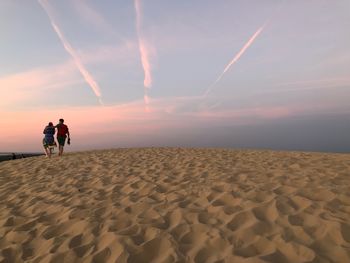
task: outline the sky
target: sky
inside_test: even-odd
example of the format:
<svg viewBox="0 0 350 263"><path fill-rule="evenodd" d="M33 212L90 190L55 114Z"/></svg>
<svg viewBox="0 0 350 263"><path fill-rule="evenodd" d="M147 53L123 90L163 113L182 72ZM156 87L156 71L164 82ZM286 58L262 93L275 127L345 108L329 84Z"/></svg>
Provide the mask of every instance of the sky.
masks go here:
<svg viewBox="0 0 350 263"><path fill-rule="evenodd" d="M55 123L63 117L71 132L72 144L65 149L69 151L123 147L194 147L261 148L288 150L350 152L350 1L346 0L190 0L102 0L0 0L0 152L27 151L42 151L43 128L51 121Z"/></svg>

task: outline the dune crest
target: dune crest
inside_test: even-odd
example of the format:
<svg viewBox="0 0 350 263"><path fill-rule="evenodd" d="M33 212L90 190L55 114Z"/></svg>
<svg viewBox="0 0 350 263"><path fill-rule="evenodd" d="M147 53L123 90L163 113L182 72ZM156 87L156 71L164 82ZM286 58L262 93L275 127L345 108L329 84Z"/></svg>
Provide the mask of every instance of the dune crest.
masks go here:
<svg viewBox="0 0 350 263"><path fill-rule="evenodd" d="M4 162L0 163L0 262L160 262L350 262L350 154L337 154L251 150L158 148L140 148L82 152L67 154L62 159L55 156L51 160L39 157Z"/></svg>

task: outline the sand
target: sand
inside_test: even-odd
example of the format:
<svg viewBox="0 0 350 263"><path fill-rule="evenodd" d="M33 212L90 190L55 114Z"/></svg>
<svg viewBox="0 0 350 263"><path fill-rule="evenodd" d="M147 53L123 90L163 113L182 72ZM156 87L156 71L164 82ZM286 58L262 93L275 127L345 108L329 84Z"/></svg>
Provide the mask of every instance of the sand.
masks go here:
<svg viewBox="0 0 350 263"><path fill-rule="evenodd" d="M250 150L155 148L123 149L70 153L61 158L55 156L51 159L36 157L0 163L0 262L184 262L350 262L350 154L336 154Z"/></svg>

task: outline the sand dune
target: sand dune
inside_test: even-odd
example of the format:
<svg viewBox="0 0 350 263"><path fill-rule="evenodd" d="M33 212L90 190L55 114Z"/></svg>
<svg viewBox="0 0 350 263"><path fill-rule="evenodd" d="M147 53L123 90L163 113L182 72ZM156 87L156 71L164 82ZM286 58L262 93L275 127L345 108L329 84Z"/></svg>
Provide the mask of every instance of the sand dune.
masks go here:
<svg viewBox="0 0 350 263"><path fill-rule="evenodd" d="M171 262L350 262L350 154L336 154L242 150L160 148L120 149L66 154L63 158L54 157L50 160L43 157L37 157L0 163L0 262Z"/></svg>

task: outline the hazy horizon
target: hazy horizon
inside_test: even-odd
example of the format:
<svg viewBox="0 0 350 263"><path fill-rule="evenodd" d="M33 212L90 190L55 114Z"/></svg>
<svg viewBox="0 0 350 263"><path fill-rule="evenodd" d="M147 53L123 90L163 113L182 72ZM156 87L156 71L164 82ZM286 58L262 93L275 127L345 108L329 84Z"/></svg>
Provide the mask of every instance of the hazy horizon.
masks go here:
<svg viewBox="0 0 350 263"><path fill-rule="evenodd" d="M72 133L72 145L65 148L69 151L123 147L145 147L150 146L243 148L337 152L350 152L350 71L350 2L346 0L332 1L316 1L268 0L264 1L224 0L164 1L158 0L106 1L102 2L70 0L59 1L45 0L11 1L0 1L0 30L2 37L0 44L0 130L0 152L42 152L42 131L49 121L56 123L59 118L64 118Z"/></svg>

